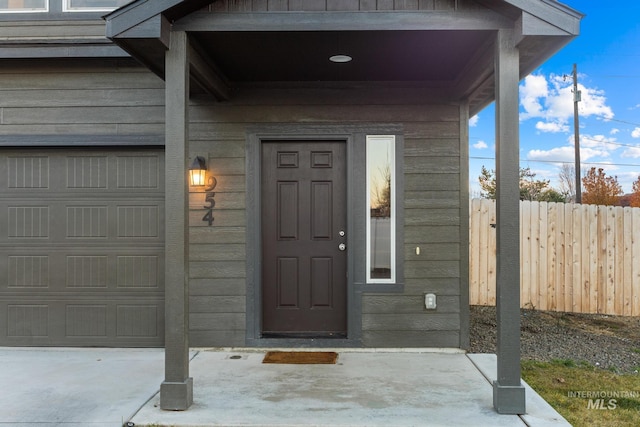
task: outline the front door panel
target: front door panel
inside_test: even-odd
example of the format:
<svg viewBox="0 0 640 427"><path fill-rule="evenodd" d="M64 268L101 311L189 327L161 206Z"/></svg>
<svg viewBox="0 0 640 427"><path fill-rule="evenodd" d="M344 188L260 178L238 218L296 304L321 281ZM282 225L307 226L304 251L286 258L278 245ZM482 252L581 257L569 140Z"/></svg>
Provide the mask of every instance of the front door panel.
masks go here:
<svg viewBox="0 0 640 427"><path fill-rule="evenodd" d="M344 336L346 332L346 260L346 143L332 141L288 142L263 142L262 148L262 336L302 336L317 337Z"/></svg>

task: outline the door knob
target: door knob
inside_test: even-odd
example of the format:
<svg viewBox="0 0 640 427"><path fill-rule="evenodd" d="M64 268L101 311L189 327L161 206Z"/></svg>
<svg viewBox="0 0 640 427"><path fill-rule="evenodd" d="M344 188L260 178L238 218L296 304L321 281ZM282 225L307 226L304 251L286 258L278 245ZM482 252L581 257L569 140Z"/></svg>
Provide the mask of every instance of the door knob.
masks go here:
<svg viewBox="0 0 640 427"><path fill-rule="evenodd" d="M346 249L346 245L344 243L340 243L338 247L340 251L344 251Z"/></svg>

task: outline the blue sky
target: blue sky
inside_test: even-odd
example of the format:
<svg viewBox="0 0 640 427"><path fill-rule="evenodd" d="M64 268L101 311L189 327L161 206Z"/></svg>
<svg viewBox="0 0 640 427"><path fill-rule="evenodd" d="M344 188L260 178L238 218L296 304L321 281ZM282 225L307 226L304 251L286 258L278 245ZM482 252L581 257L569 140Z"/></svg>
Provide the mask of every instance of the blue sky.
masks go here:
<svg viewBox="0 0 640 427"><path fill-rule="evenodd" d="M561 162L574 163L574 140L572 80L571 76L573 64L577 64L579 88L582 100L579 104L579 129L582 170L592 167L602 167L607 175L616 176L625 193L631 192L631 186L640 173L640 1L563 0L562 2L586 15L581 22L580 35L552 57L520 83L520 167L529 167L536 175L536 179L550 180L553 187L559 188L558 173ZM483 165L489 169L495 169L494 107L493 103L470 120L470 185L473 198L479 195L478 176Z"/></svg>

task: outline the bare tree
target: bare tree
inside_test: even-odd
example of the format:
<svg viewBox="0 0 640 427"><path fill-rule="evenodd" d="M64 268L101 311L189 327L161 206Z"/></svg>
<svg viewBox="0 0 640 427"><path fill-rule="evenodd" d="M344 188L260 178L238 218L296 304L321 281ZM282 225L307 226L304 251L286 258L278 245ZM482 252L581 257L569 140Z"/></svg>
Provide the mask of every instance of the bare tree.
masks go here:
<svg viewBox="0 0 640 427"><path fill-rule="evenodd" d="M575 201L575 167L571 164L567 163L563 163L559 173L559 187L560 193L564 196L567 201L571 202Z"/></svg>
<svg viewBox="0 0 640 427"><path fill-rule="evenodd" d="M372 190L373 194L372 201L375 205L372 207L376 214L371 216L386 217L390 217L391 213L391 170L389 164L384 167L379 169L379 180L377 180L376 184Z"/></svg>

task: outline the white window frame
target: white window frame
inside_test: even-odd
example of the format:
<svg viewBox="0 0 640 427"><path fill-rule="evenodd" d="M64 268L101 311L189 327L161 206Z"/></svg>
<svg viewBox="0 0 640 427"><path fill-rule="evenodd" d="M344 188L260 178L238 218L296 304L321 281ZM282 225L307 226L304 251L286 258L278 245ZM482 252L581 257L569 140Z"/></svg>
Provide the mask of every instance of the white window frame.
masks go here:
<svg viewBox="0 0 640 427"><path fill-rule="evenodd" d="M395 284L397 271L396 260L397 243L396 241L397 211L396 190L397 172L395 156L396 146L396 139L395 135L367 135L366 138L366 226L366 282L369 284ZM371 145L381 141L391 143L389 163L390 163L391 185L390 197L391 203L390 240L390 267L391 273L390 278L371 278L371 190L370 186L372 169L370 166L370 158L369 154Z"/></svg>
<svg viewBox="0 0 640 427"><path fill-rule="evenodd" d="M0 9L0 13L2 14L21 13L45 13L49 12L49 4L50 0L44 0L45 6L44 4L44 8L33 8L11 9Z"/></svg>
<svg viewBox="0 0 640 427"><path fill-rule="evenodd" d="M74 8L70 6L71 0L62 0L63 4L63 12L68 12L72 13L77 12L109 12L117 9L122 6L117 6L109 8L107 7L100 8L96 7L88 7L80 8L78 7Z"/></svg>

